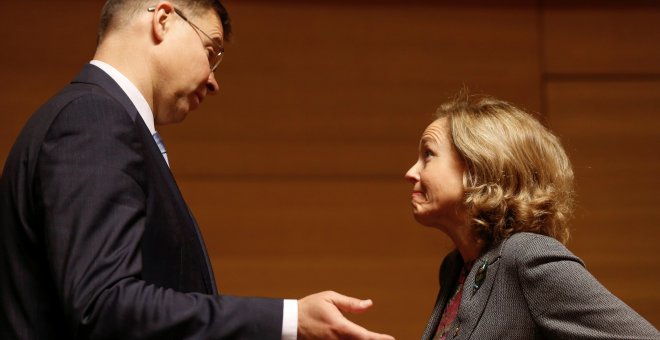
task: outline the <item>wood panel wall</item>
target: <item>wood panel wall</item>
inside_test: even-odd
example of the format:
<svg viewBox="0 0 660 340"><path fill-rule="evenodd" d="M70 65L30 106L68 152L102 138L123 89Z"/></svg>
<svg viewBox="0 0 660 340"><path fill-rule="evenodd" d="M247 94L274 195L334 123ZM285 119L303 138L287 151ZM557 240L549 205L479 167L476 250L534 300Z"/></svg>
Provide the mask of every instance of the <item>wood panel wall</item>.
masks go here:
<svg viewBox="0 0 660 340"><path fill-rule="evenodd" d="M436 297L438 264L452 245L442 233L418 226L411 217L409 203L410 186L402 176L415 159L418 139L436 107L463 86L506 99L540 115L564 142L577 172L579 204L569 247L585 260L589 270L609 289L658 327L660 323L659 260L654 247L658 240L660 147L660 46L660 6L636 1L625 5L524 1L509 1L497 6L484 1L456 2L415 1L411 3L392 1L225 1L234 21L235 37L218 72L221 92L181 124L159 128L166 142L173 171L204 233L221 291L229 294L296 297L327 289L376 300L372 312L350 318L376 330L404 339L419 338ZM4 160L13 140L30 113L68 81L93 54L100 1L29 1L6 4L5 12L13 14L1 22L0 159Z"/></svg>
<svg viewBox="0 0 660 340"><path fill-rule="evenodd" d="M654 293L660 280L660 258L654 250L660 240L660 199L657 194L660 187L660 50L657 42L660 38L660 7L641 2L623 7L619 4L600 6L557 5L550 2L542 10L543 74L543 97L545 117L551 127L561 136L574 164L578 188L578 208L573 225L573 239L569 247L585 260L588 269L609 289L658 327L660 323L660 294Z"/></svg>

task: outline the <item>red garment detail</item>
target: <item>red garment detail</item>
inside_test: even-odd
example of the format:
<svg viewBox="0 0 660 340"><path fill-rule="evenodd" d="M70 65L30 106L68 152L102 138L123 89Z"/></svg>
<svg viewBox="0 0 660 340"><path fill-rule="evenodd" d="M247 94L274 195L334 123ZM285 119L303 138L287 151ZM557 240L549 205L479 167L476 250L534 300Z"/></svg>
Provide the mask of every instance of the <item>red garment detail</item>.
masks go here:
<svg viewBox="0 0 660 340"><path fill-rule="evenodd" d="M463 290L465 280L471 269L473 263L467 263L463 268L459 277L456 289L453 295L449 300L444 309L436 333L436 340L438 335L440 340L445 340L450 330L450 327L457 316L461 301Z"/></svg>

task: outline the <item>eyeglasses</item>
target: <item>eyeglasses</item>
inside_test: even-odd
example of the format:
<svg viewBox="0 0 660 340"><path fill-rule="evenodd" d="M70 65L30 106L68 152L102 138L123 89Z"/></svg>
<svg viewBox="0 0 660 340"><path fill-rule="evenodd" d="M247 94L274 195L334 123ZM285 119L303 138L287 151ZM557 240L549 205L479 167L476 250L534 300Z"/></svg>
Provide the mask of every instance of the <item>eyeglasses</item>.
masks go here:
<svg viewBox="0 0 660 340"><path fill-rule="evenodd" d="M174 12L190 25L198 32L204 35L210 41L213 46L213 51L210 51L208 55L209 64L211 72L215 72L219 65L222 60L224 53L224 47L218 43L206 33L191 21L178 9L174 7ZM150 12L155 12L156 7L149 7L147 10ZM203 40L201 37L200 35L200 39Z"/></svg>

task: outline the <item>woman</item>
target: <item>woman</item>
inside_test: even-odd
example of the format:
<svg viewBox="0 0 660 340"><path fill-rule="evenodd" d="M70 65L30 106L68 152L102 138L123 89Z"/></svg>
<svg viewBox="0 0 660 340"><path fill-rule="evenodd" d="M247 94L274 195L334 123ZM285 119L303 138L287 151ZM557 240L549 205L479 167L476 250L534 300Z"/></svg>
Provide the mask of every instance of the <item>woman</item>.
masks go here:
<svg viewBox="0 0 660 340"><path fill-rule="evenodd" d="M573 196L573 172L569 161L557 138L532 117L508 103L487 97L462 95L438 108L436 120L428 126L421 138L418 160L405 175L413 185L412 202L414 218L423 225L438 228L450 237L457 248L443 259L440 271L441 288L431 317L422 339L660 339L660 333L649 323L603 287L584 267L583 262L564 247L569 235L567 219L571 212Z"/></svg>

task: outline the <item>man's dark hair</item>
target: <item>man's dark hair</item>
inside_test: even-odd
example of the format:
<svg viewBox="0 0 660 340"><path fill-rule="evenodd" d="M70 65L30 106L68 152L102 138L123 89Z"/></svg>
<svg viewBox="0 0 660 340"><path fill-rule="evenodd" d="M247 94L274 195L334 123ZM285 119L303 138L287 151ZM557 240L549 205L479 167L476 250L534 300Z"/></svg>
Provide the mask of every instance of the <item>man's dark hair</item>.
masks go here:
<svg viewBox="0 0 660 340"><path fill-rule="evenodd" d="M116 25L120 25L124 24L123 20L130 18L141 10L146 10L148 6L154 4L154 0L107 0L102 10L100 20L98 32L98 41L100 42L108 28L111 24ZM220 19L223 30L223 40L229 40L232 31L231 27L231 23L228 12L219 0L169 0L176 6L189 16L192 17L204 11L211 9L215 10Z"/></svg>

